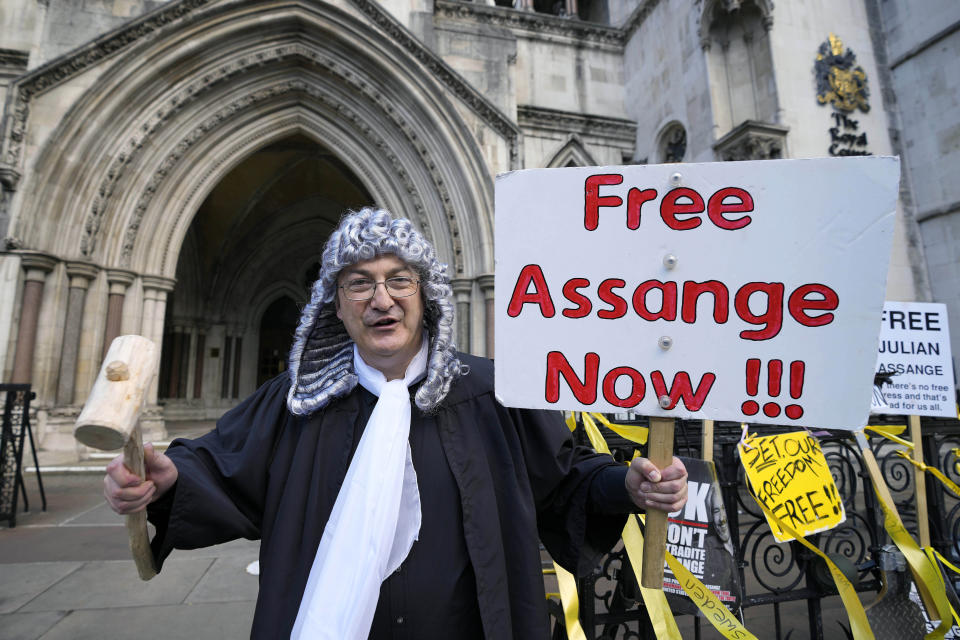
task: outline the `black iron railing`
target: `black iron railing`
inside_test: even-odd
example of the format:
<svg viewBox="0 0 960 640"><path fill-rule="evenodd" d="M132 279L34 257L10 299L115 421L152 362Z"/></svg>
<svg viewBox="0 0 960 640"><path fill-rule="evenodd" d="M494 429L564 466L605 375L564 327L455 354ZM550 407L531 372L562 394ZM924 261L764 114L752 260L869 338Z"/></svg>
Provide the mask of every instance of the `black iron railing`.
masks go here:
<svg viewBox="0 0 960 640"><path fill-rule="evenodd" d="M0 404L4 408L0 420L0 521L6 521L10 527L15 527L18 504L18 498L22 496L24 510L30 509L23 477L23 470L22 466L25 443L29 441L32 453L42 500L42 508L46 510L46 500L39 472L35 444L30 426L29 409L30 401L34 396L29 384L0 384Z"/></svg>
<svg viewBox="0 0 960 640"><path fill-rule="evenodd" d="M776 543L763 515L747 489L737 450L742 428L736 423L716 423L713 451L730 529L740 534L733 539L743 594L741 615L746 627L759 637L797 640L849 637L846 617L827 567L821 559L798 543ZM849 431L816 432L844 503L847 520L835 529L807 538L833 560L869 604L881 587L880 553L890 541L883 526L883 516L856 441ZM655 639L648 622L637 583L624 551L618 549L606 556L594 573L579 581L581 621L588 639ZM869 441L906 528L917 537L917 515L914 467L895 452L904 448L876 435ZM955 565L960 558L960 499L929 474L926 483L931 545ZM922 427L924 461L960 484L960 421L923 418ZM675 454L702 458L700 421L678 421ZM637 446L602 428L616 458L628 460ZM697 618L686 621L698 640L709 623ZM783 427L750 427L760 435L783 432ZM881 417L874 424L905 424L905 418ZM555 625L555 638L565 638L561 625ZM585 443L581 427L576 432ZM826 604L831 615L822 613Z"/></svg>

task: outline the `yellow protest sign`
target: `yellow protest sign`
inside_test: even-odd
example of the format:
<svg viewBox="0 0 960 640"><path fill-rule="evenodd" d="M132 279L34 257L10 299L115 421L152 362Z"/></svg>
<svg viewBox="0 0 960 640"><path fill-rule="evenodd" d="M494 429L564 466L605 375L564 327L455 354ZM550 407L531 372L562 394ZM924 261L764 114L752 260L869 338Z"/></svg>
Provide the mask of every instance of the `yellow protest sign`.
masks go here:
<svg viewBox="0 0 960 640"><path fill-rule="evenodd" d="M792 529L804 536L833 528L846 520L842 501L818 441L805 431L751 438L739 446L741 459L747 478L756 497L766 508L767 519L775 538L779 542L793 540L795 536L786 532L777 524L777 520L784 522Z"/></svg>

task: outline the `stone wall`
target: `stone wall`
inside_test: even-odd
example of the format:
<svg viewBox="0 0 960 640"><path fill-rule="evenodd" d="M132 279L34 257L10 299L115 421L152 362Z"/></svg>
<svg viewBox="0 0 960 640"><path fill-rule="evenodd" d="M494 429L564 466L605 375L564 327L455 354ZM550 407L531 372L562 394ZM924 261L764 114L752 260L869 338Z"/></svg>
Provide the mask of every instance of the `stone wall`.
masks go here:
<svg viewBox="0 0 960 640"><path fill-rule="evenodd" d="M918 3L907 0L886 0L876 3L880 29L885 41L890 80L890 100L898 118L897 127L907 189L905 205L919 226L919 233L929 278L929 291L933 301L946 303L952 330L952 349L955 373L960 355L960 261L957 256L960 245L960 132L960 69L956 63L960 56L960 3L949 0L926 0L919 9Z"/></svg>

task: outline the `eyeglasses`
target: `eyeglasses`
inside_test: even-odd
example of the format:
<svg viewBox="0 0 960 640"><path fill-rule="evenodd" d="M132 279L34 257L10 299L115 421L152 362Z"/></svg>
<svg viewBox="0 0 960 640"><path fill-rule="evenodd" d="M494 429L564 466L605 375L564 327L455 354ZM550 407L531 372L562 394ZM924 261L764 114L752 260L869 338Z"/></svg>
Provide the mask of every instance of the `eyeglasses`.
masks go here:
<svg viewBox="0 0 960 640"><path fill-rule="evenodd" d="M390 277L383 282L377 282L370 279L362 278L354 279L338 287L344 290L347 299L354 301L364 301L374 298L377 285L383 284L388 294L394 298L408 297L417 293L419 280L405 276Z"/></svg>

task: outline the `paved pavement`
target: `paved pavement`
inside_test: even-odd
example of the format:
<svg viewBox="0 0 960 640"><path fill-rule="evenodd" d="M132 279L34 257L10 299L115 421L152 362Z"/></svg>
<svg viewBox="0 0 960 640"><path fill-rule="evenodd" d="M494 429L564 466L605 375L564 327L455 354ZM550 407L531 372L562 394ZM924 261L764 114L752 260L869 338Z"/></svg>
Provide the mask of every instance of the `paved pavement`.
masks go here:
<svg viewBox="0 0 960 640"><path fill-rule="evenodd" d="M133 639L153 635L150 630L162 629L164 639L248 638L258 586L256 577L245 572L247 565L258 558L258 542L238 541L198 551L179 551L166 561L162 573L147 583L140 581L130 556L123 519L108 509L100 495L102 477L92 474L44 475L49 507L45 513L38 510L18 515L16 528L0 531L0 640ZM32 508L39 509L39 496L33 476L27 476Z"/></svg>

